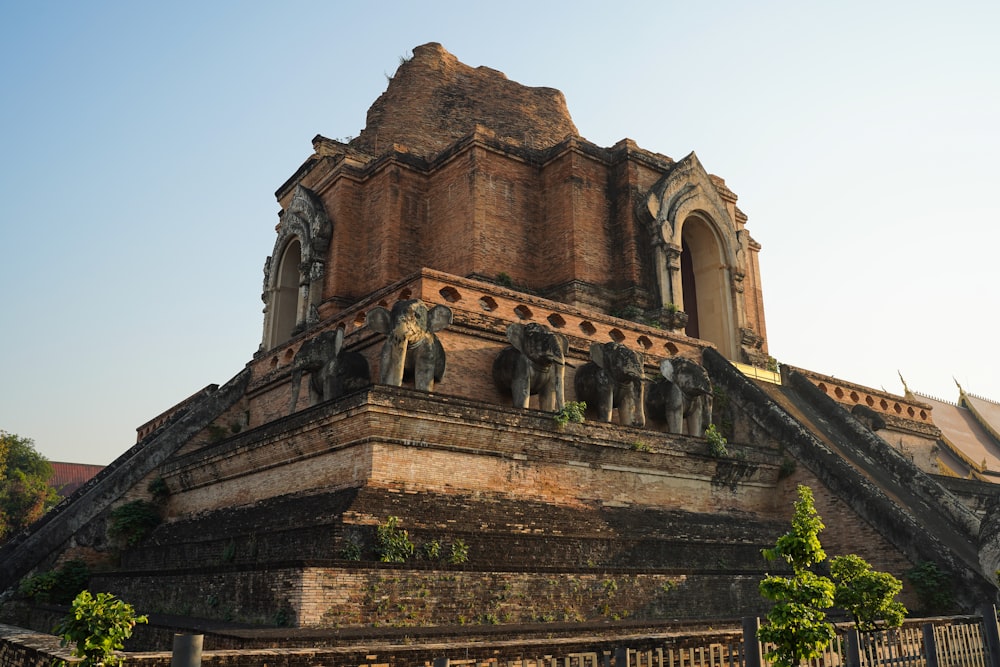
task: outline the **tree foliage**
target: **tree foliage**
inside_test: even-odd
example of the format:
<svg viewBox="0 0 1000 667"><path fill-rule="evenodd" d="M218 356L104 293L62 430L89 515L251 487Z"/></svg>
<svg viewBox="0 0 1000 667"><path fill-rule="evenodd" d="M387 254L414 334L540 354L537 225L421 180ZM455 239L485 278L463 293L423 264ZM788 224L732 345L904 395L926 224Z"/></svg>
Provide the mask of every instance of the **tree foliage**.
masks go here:
<svg viewBox="0 0 1000 667"><path fill-rule="evenodd" d="M64 646L73 646L74 655L81 658L80 667L94 667L98 665L115 666L124 660L114 652L123 648L125 642L132 634L133 627L138 623L147 623L147 617L136 615L133 607L109 593L92 594L86 590L79 593L72 603L70 612L55 630L60 637Z"/></svg>
<svg viewBox="0 0 1000 667"><path fill-rule="evenodd" d="M825 527L814 507L811 489L800 485L790 532L779 537L774 548L764 550L763 555L770 561L784 560L792 569L791 577L767 576L760 584L759 590L764 597L776 603L767 616L768 623L759 629L759 639L772 645L765 656L778 667L790 667L818 656L834 636L833 627L826 619L825 610L833 605L835 589L833 582L827 578L813 573L809 568L827 558L817 535Z"/></svg>
<svg viewBox="0 0 1000 667"><path fill-rule="evenodd" d="M46 458L36 451L33 440L0 430L0 542L34 522L58 502L58 493L48 484L54 471Z"/></svg>
<svg viewBox="0 0 1000 667"><path fill-rule="evenodd" d="M859 631L871 631L876 629L878 620L891 627L899 627L908 612L903 605L893 598L902 591L902 583L889 573L874 571L869 563L855 554L834 557L831 562L831 575L836 584L836 589L834 603L848 612L852 617Z"/></svg>

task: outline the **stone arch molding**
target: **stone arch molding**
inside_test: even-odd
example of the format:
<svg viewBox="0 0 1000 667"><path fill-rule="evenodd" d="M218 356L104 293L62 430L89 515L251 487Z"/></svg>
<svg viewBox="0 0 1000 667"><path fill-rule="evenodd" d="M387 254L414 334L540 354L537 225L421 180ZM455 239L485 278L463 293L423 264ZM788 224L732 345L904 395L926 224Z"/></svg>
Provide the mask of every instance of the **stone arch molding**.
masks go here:
<svg viewBox="0 0 1000 667"><path fill-rule="evenodd" d="M326 273L326 260L333 230L333 225L320 198L313 192L300 184L296 186L291 201L286 209L279 213L280 223L272 255L265 260L262 299L264 303L264 326L262 350L271 349L319 320L318 306L322 297L323 284ZM297 260L298 265L293 271L282 263ZM285 284L289 276L298 276L294 285ZM298 246L297 258L294 251L296 242ZM294 300L294 304L284 302L289 299Z"/></svg>
<svg viewBox="0 0 1000 667"><path fill-rule="evenodd" d="M685 310L681 266L685 222L696 220L710 231L718 246L723 279L728 288L720 292L717 314L722 319L715 328L716 334L707 339L716 344L724 355L733 360L739 356L739 339L737 333L746 327L746 315L743 297L743 281L747 273L747 264L749 237L745 230L739 229L726 203L719 194L711 178L693 151L653 185L644 201L643 217L649 221L655 261L655 272L661 308L667 308L671 303Z"/></svg>

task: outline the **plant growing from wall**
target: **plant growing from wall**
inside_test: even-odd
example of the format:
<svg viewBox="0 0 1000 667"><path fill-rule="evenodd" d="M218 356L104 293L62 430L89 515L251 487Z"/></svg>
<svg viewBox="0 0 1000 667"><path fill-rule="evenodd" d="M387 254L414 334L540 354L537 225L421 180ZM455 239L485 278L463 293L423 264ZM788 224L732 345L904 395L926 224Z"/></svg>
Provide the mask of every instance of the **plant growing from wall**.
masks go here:
<svg viewBox="0 0 1000 667"><path fill-rule="evenodd" d="M708 454L715 458L724 458L728 456L727 439L720 433L715 424L710 424L705 433L708 445Z"/></svg>
<svg viewBox="0 0 1000 667"><path fill-rule="evenodd" d="M18 590L19 594L39 602L47 602L59 604L69 604L77 594L86 588L89 580L90 573L86 564L80 560L70 560L55 570L34 575L25 578L20 582Z"/></svg>
<svg viewBox="0 0 1000 667"><path fill-rule="evenodd" d="M848 612L852 617L859 631L871 631L877 629L879 620L889 627L899 627L906 616L907 610L902 604L894 599L902 589L902 583L889 573L873 570L870 564L856 554L833 557L830 568L831 576L836 585L834 603Z"/></svg>
<svg viewBox="0 0 1000 667"><path fill-rule="evenodd" d="M809 569L827 558L817 535L824 526L814 507L811 489L800 485L790 532L779 537L774 548L762 550L767 561L783 561L793 569L790 577L768 576L758 585L761 595L775 603L767 617L767 624L760 628L758 635L761 641L772 644L765 656L777 667L791 667L818 656L834 636L832 625L826 619L825 610L833 605L835 589L833 582Z"/></svg>
<svg viewBox="0 0 1000 667"><path fill-rule="evenodd" d="M564 406L552 416L560 428L564 428L567 423L581 423L585 420L586 402L566 402Z"/></svg>
<svg viewBox="0 0 1000 667"><path fill-rule="evenodd" d="M339 554L340 558L350 561L360 561L362 554L361 545L355 536L351 535L344 538Z"/></svg>
<svg viewBox="0 0 1000 667"><path fill-rule="evenodd" d="M111 538L127 546L136 546L150 534L160 523L161 519L158 506L148 501L142 500L135 500L116 507L111 513L108 529L108 533Z"/></svg>
<svg viewBox="0 0 1000 667"><path fill-rule="evenodd" d="M425 558L429 560L438 560L441 555L441 543L437 540L433 540L424 543L421 548L422 553Z"/></svg>
<svg viewBox="0 0 1000 667"><path fill-rule="evenodd" d="M458 539L453 543L452 543L448 560L450 564L457 565L466 563L468 561L469 551L468 545L462 539Z"/></svg>
<svg viewBox="0 0 1000 667"><path fill-rule="evenodd" d="M934 562L924 561L906 572L905 576L912 584L922 607L921 611L927 614L937 614L952 611L953 605L953 596L951 588L949 575L940 569Z"/></svg>
<svg viewBox="0 0 1000 667"><path fill-rule="evenodd" d="M137 623L147 623L147 616L137 616L133 607L109 593L99 593L93 595L85 589L79 593L72 603L70 612L54 630L61 637L62 646L73 646L73 654L81 658L80 667L94 667L98 665L116 666L124 660L114 652L123 648L125 642L132 634L132 630Z"/></svg>
<svg viewBox="0 0 1000 667"><path fill-rule="evenodd" d="M376 533L376 549L381 562L398 563L403 563L414 554L415 546L410 540L407 531L399 527L399 518L394 516L389 516L385 523L379 524Z"/></svg>

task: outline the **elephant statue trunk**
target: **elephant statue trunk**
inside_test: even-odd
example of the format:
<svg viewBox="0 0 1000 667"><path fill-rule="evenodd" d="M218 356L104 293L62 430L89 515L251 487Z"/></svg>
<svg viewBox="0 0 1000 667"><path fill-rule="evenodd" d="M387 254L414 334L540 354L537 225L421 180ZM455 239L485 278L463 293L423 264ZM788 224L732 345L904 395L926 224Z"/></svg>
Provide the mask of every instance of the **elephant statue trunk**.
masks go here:
<svg viewBox="0 0 1000 667"><path fill-rule="evenodd" d="M430 308L420 299L398 300L393 306L391 312L382 307L375 307L366 315L366 324L370 329L386 335L380 358L380 380L383 385L400 386L407 377L412 376L415 389L423 391L433 391L435 383L442 381L445 370L445 351L435 333L451 324L454 315L448 306L438 305Z"/></svg>
<svg viewBox="0 0 1000 667"><path fill-rule="evenodd" d="M591 361L585 364L577 371L574 383L578 400L582 400L592 407L596 407L599 419L606 422L611 422L613 408L618 407L620 424L641 427L645 425L643 355L615 342L603 343L593 343L590 350Z"/></svg>

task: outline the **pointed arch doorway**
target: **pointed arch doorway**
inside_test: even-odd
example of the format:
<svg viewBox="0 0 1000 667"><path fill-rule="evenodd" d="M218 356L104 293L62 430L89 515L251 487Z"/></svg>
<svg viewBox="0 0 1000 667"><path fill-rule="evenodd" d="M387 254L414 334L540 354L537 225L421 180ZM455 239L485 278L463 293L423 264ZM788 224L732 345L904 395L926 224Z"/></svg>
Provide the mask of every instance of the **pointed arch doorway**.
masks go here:
<svg viewBox="0 0 1000 667"><path fill-rule="evenodd" d="M681 276L683 304L682 308L689 318L685 331L687 335L714 343L723 355L731 359L736 358L736 347L732 300L725 252L714 225L709 219L698 214L693 214L685 218L682 229Z"/></svg>

